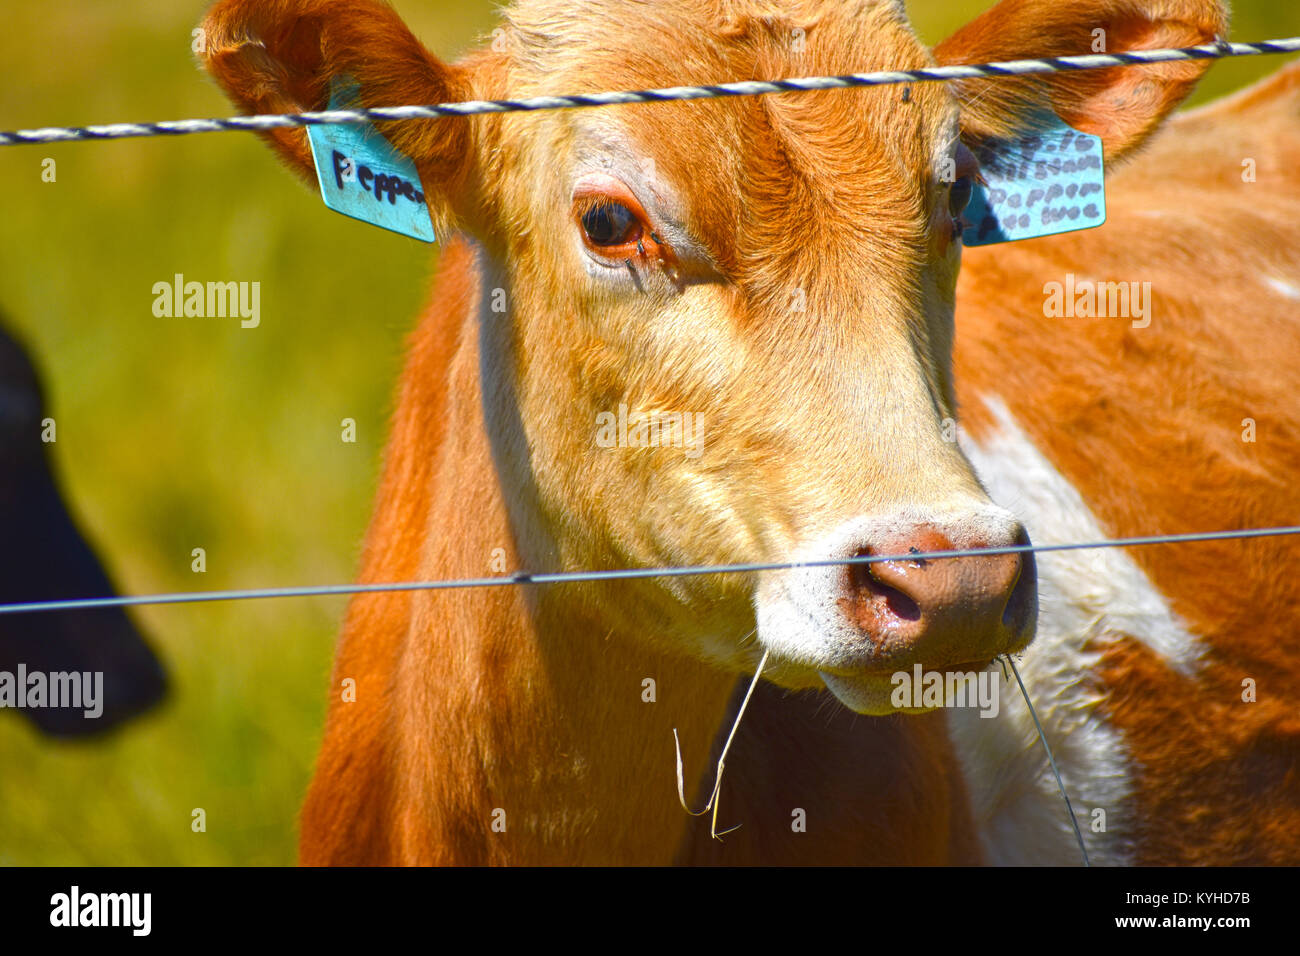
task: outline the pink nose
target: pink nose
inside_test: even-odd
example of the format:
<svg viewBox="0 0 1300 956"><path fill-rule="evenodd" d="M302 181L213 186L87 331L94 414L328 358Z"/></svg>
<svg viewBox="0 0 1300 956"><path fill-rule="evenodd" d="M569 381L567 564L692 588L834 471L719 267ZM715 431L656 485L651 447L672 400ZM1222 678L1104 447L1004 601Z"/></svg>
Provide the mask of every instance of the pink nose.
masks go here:
<svg viewBox="0 0 1300 956"><path fill-rule="evenodd" d="M874 646L874 667L920 663L927 669L942 669L966 664L985 663L1003 653L1020 650L1031 639L1036 616L1036 572L1032 552L979 554L988 544L976 541L959 550L939 529L923 525L859 550L858 555L893 555L958 550L969 553L954 558L897 560L847 566L845 592L838 603L849 620ZM1019 529L1012 543L1026 546L1030 541L1023 529Z"/></svg>

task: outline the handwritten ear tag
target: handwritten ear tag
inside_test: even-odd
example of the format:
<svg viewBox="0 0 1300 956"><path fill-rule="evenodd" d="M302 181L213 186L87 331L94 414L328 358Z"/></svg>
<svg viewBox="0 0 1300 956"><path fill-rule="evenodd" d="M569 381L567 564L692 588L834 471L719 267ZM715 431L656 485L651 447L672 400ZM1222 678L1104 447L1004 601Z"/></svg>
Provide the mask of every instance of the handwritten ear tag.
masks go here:
<svg viewBox="0 0 1300 956"><path fill-rule="evenodd" d="M412 160L395 149L372 123L307 127L323 201L328 208L359 220L427 242L434 242L436 238L418 172ZM332 85L329 109L345 109L359 100L359 87L351 79L335 77Z"/></svg>
<svg viewBox="0 0 1300 956"><path fill-rule="evenodd" d="M969 224L962 233L965 246L989 245L1097 227L1105 223L1106 215L1102 143L1099 137L1077 131L1053 115L1031 132L975 148L985 184L975 184L965 217Z"/></svg>

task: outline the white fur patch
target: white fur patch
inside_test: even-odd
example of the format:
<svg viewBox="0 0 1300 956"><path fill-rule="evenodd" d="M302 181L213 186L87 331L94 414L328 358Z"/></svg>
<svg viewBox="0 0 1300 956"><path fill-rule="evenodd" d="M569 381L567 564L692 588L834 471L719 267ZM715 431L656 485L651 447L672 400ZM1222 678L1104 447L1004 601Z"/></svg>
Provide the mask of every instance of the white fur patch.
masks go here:
<svg viewBox="0 0 1300 956"><path fill-rule="evenodd" d="M1182 675L1195 676L1203 649L1142 571L1121 548L1038 553L1039 595L1038 635L1018 665L1055 756L1093 863L1124 865L1132 860L1132 769L1122 736L1099 714L1100 690L1091 676L1104 646L1125 635L1144 644ZM1012 677L998 719L982 721L968 710L949 710L949 726L966 778L986 857L997 865L1076 864L1082 861L1063 803L1025 704ZM1022 519L1035 545L1101 540L1109 538L1077 491L1036 448L999 397L983 399L998 424L980 443L961 433L961 445L995 501ZM1093 831L1096 809L1105 810L1105 831Z"/></svg>
<svg viewBox="0 0 1300 956"><path fill-rule="evenodd" d="M1293 283L1276 277L1267 277L1263 280L1271 289L1286 298L1293 300L1300 300L1300 288Z"/></svg>

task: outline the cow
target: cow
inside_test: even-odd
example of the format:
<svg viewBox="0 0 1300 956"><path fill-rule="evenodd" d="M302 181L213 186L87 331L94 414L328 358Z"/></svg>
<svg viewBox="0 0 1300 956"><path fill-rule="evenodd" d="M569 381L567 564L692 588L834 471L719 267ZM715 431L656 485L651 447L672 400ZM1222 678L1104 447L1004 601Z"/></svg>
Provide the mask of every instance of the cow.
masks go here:
<svg viewBox="0 0 1300 956"><path fill-rule="evenodd" d="M115 593L108 574L60 494L51 461L48 439L57 437L57 423L48 417L42 386L26 349L0 326L0 541L5 542L0 562L0 604L111 596ZM39 674L48 687L66 687L71 674L96 698L92 706L48 706L75 702L82 692L18 710L44 734L63 739L99 735L156 706L166 694L166 674L150 644L122 607L0 615L0 673L8 675L14 697L7 706L17 706L17 680Z"/></svg>
<svg viewBox="0 0 1300 956"><path fill-rule="evenodd" d="M1294 805L1281 807L1295 757L1294 589L1276 569L1294 546L1283 540L1033 557L1028 542L1271 522L1288 516L1295 400L1275 357L1295 335L1284 294L1296 272L1295 218L1277 198L1290 86L1258 94L1272 121L1249 134L1261 172L1254 192L1216 176L1205 158L1234 148L1211 131L1167 171L1138 154L1207 68L1201 61L1082 73L379 124L392 146L415 163L442 251L431 300L412 336L359 579L379 583L532 572L757 563L802 565L761 571L357 595L338 644L324 739L300 824L304 864L888 863L1079 862L1071 828L1024 709L1009 697L997 719L927 701L900 707L892 693L900 673L992 674L998 658L1021 655L1095 860L1105 862L1298 860ZM369 107L886 70L1094 52L1099 29L1111 52L1209 43L1226 32L1226 12L1212 0L1005 0L931 51L917 40L899 1L517 0L492 44L449 66L430 54L387 5L369 0L221 0L208 11L203 64L239 109L254 113L323 109L343 77ZM981 171L977 153L1052 115L1100 140L1118 192L1103 229L962 256L963 215ZM1095 279L1151 276L1161 312L1148 328L1046 318L1042 290L1060 272ZM1276 283L1202 296L1208 263L1247 263L1225 238L1266 234ZM712 794L715 764L760 664L720 790L724 837L677 806ZM301 128L261 133L293 171L314 182L312 151ZM1268 314L1225 359L1210 349L1255 310ZM1205 476L1205 503L1187 506L1171 476ZM1246 450L1232 440L1250 410L1269 438ZM1195 235L1181 228L1185 192L1201 189ZM674 737L693 786L674 794ZM1242 704L1239 678L1255 677L1269 698ZM953 550L948 560L903 556Z"/></svg>

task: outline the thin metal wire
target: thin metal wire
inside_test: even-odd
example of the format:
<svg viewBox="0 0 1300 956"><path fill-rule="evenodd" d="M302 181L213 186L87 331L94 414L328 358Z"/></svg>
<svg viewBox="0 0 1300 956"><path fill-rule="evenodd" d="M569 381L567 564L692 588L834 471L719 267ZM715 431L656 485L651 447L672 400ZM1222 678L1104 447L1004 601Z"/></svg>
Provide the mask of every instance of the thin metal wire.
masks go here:
<svg viewBox="0 0 1300 956"><path fill-rule="evenodd" d="M358 109L74 127L58 127L0 132L0 146L197 134L207 132L244 131L472 115L790 93L914 83L1001 78L1169 62L1300 52L1300 37L1250 43L1216 43L1184 48L1024 60L904 71L892 71L591 94ZM1269 528L1155 536L1043 546L1013 546L973 551L941 551L814 561L549 573L518 573L504 577L434 581L190 592L1 604L0 615L134 606L407 591L675 577L720 573L740 573L899 561L918 561L1025 552L1036 553L1255 538L1300 534L1300 525ZM1053 754L1019 671L1009 656L1004 656L1021 690L1064 802L1085 866L1090 866L1085 843ZM702 813L714 809L712 834L716 839L717 805L726 754L768 655L764 653L717 764L714 789ZM677 754L678 791L683 807L695 816L684 801L680 747Z"/></svg>
<svg viewBox="0 0 1300 956"><path fill-rule="evenodd" d="M177 135L230 131L261 131L317 125L334 125L381 121L397 122L430 118L747 96L918 83L1000 78L1229 57L1300 53L1300 36L1249 43L1216 42L1191 47L1020 60L970 65L956 65L905 71L889 71L691 86L560 96L544 96L515 100L476 101L217 118L32 129L0 132L0 146Z"/></svg>
<svg viewBox="0 0 1300 956"><path fill-rule="evenodd" d="M520 573L493 577L447 580L184 592L0 604L0 615L130 606L175 604L290 597L312 597L391 592L509 586L527 584L554 584L783 570L902 561L918 561L1018 553L1037 553L1271 537L1300 534L1300 525L1135 537L1120 539L1048 545L1019 545L973 550L954 550L802 561L622 569L599 571Z"/></svg>
<svg viewBox="0 0 1300 956"><path fill-rule="evenodd" d="M1018 670L1009 654L1001 656L1009 664L1019 686L1045 751L1060 792L1064 800L1068 816L1076 837L1085 867L1091 866L1084 841L1068 795L1052 752L1043 729Z"/></svg>

